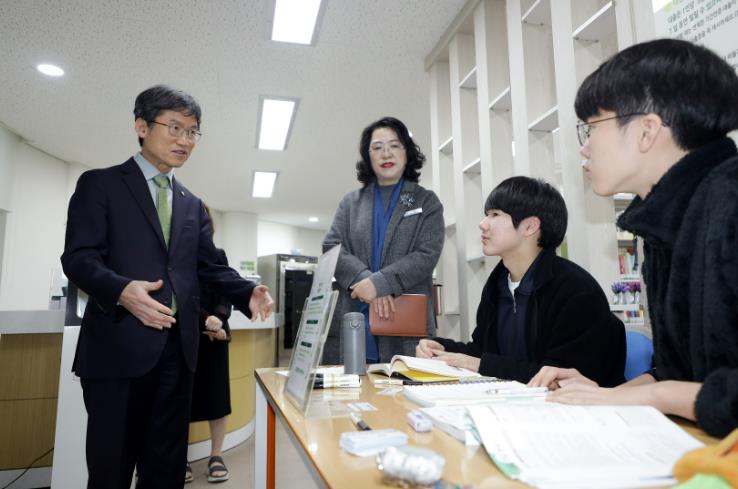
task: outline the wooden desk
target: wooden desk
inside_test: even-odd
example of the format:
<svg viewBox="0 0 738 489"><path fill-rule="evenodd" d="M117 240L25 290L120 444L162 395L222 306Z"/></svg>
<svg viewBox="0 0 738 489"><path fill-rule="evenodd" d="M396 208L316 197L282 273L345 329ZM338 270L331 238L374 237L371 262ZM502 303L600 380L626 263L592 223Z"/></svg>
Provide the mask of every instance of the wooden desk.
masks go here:
<svg viewBox="0 0 738 489"><path fill-rule="evenodd" d="M289 467L281 466L275 452L275 425L276 419L283 423L292 441L319 487L355 489L389 487L381 484L381 474L376 468L375 457L355 457L341 450L338 444L341 432L356 430L349 418L306 418L281 394L287 377L275 373L277 369L257 369L256 374L256 406L254 488L259 489L274 489L275 470L289 470ZM489 487L502 488L527 488L524 484L511 480L499 472L482 447L468 447L436 428L427 433L416 433L405 421L406 411L418 408L415 404L405 400L401 392L393 396L382 396L377 394L381 389L376 388L367 379L363 384L358 401L372 403L378 410L362 413L363 419L374 429L394 428L405 432L409 438L409 444L434 450L445 457L444 479L455 484L471 484L476 489ZM705 444L715 444L716 440L707 436L691 423L680 421L680 426Z"/></svg>

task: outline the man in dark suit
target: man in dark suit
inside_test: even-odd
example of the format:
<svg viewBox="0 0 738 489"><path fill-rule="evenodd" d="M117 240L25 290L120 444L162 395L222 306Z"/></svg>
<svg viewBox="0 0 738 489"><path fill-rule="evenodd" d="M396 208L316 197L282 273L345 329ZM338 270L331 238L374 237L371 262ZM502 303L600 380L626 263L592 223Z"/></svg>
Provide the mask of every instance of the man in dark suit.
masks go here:
<svg viewBox="0 0 738 489"><path fill-rule="evenodd" d="M140 93L135 102L134 117L141 151L121 165L85 172L80 178L69 205L65 247L61 260L67 277L91 297L83 319L73 369L81 379L88 419L86 453L89 477L88 488L128 489L136 465L141 489L182 487L186 460L190 399L198 346L199 282L208 283L249 317L270 315L272 301L267 288L241 278L235 270L217 264L218 255L212 240L212 229L202 202L174 178L173 170L184 165L200 136L200 107L189 94L164 86L155 86Z"/></svg>

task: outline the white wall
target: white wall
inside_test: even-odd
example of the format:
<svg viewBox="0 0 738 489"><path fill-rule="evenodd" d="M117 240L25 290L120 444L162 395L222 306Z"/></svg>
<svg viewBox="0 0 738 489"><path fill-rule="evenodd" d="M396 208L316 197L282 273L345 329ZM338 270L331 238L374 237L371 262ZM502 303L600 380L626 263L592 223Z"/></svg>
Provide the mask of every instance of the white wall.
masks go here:
<svg viewBox="0 0 738 489"><path fill-rule="evenodd" d="M1 247L3 264L0 279L0 310L22 310L47 309L49 305L49 290L52 271L61 269L59 258L63 249L70 166L65 163L21 142L11 132L0 129L0 194L6 203L7 209L4 246Z"/></svg>
<svg viewBox="0 0 738 489"><path fill-rule="evenodd" d="M257 255L262 256L280 253L292 254L293 249L297 249L301 250L303 255L310 256L320 256L322 253L322 241L327 231L315 230L266 221L258 220L258 229Z"/></svg>
<svg viewBox="0 0 738 489"><path fill-rule="evenodd" d="M20 143L16 135L0 126L0 210L9 210L10 206L10 195L12 187L13 154Z"/></svg>

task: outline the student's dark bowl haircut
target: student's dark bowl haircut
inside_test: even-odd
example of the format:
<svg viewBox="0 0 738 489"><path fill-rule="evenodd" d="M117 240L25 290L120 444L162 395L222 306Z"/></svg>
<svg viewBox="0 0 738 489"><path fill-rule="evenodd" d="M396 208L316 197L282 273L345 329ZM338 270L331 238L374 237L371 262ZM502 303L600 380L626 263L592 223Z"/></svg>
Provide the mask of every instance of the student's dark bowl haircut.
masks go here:
<svg viewBox="0 0 738 489"><path fill-rule="evenodd" d="M369 152L369 148L374 130L381 128L388 128L394 130L406 150L407 163L403 175L404 179L413 182L418 182L420 175L420 171L426 159L425 155L421 151L419 147L414 141L404 123L397 119L392 117L385 117L374 122L365 128L362 133L359 146L359 150L361 158L356 164L357 178L365 187L376 180L376 176L371 166L371 162Z"/></svg>
<svg viewBox="0 0 738 489"><path fill-rule="evenodd" d="M539 217L541 231L538 244L543 249L555 248L561 244L565 236L568 220L568 214L565 202L562 196L552 185L541 179L536 179L524 176L515 176L505 180L492 190L485 203L485 214L490 210L495 209L510 215L516 229L522 220L529 217Z"/></svg>
<svg viewBox="0 0 738 489"><path fill-rule="evenodd" d="M134 106L134 120L140 118L147 122L150 128L158 115L163 111L169 110L179 112L188 117L194 115L199 129L201 121L201 109L197 101L190 95L184 92L165 85L156 85L145 90L139 94L136 98ZM143 139L139 137L139 144L142 145Z"/></svg>
<svg viewBox="0 0 738 489"><path fill-rule="evenodd" d="M671 128L676 144L684 150L691 150L722 137L738 127L738 76L729 64L709 49L685 41L673 39L659 39L632 46L614 55L584 80L577 93L575 104L576 115L584 121L601 111L612 111L619 115L635 113L656 113ZM622 127L632 119L628 117L617 120Z"/></svg>

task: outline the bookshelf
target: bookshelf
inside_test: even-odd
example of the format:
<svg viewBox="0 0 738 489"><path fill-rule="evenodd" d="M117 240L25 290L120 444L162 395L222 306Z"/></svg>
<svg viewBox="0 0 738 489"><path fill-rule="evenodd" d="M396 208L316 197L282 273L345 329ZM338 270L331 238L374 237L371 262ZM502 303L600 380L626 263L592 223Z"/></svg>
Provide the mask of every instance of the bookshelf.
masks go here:
<svg viewBox="0 0 738 489"><path fill-rule="evenodd" d="M652 33L643 17L646 10L634 0L469 0L425 60L430 79L431 133L434 186L446 209L446 241L438 271L444 285L445 316L440 320L440 329L457 332L460 339L467 339L475 327L474 318L482 288L498 258L482 256L478 227L487 195L500 181L515 174L545 178L563 193L569 212L569 227L563 248L568 257L591 272L609 297L612 282L639 279L637 272L620 269L620 253L634 242L618 240L615 224L616 215L633 197L619 195L611 199L596 196L590 189L581 166L573 105L579 83L611 54ZM615 310L618 314L638 312L637 304L627 311ZM455 280L455 288L448 287Z"/></svg>

